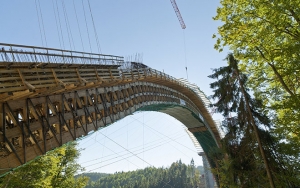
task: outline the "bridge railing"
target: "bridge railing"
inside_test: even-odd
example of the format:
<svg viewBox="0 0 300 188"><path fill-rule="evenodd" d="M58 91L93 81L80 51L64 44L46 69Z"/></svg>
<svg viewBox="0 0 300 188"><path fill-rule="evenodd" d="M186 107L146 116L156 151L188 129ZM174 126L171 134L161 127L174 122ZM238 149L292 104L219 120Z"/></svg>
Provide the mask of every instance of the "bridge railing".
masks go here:
<svg viewBox="0 0 300 188"><path fill-rule="evenodd" d="M52 63L59 64L57 63L68 64L91 64L96 65L100 64L107 65L121 65L124 61L124 57L111 55L106 55L102 54L92 53L76 51L64 50L52 48L48 48L32 46L20 45L14 44L0 43L0 62L10 62L12 63L16 62L21 63Z"/></svg>
<svg viewBox="0 0 300 188"><path fill-rule="evenodd" d="M121 78L126 79L139 79L147 77L155 77L159 79L172 81L179 85L190 89L187 85L181 82L176 78L169 75L165 73L149 67L135 69L129 68L124 68L120 67L120 70ZM192 89L191 90L192 92Z"/></svg>

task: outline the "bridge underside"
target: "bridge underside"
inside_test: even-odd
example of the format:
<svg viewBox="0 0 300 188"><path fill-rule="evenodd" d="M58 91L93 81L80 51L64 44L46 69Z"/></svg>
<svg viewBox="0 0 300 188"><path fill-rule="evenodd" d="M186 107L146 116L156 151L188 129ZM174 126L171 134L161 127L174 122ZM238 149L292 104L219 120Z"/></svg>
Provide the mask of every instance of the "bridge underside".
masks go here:
<svg viewBox="0 0 300 188"><path fill-rule="evenodd" d="M2 121L5 128L0 138L2 140L0 154L2 157L0 161L1 169L12 168L25 163L39 155L46 153L46 152L67 142L86 135L91 131L95 130L108 125L138 110L146 110L159 111L173 116L187 126L191 131L204 132L208 131L198 116L195 107L187 97L180 93L167 87L147 82L136 82L117 86L79 90L71 92L46 96L8 101L2 103ZM212 136L210 141L214 142ZM201 144L207 144L207 141ZM183 105L181 101L185 101Z"/></svg>
<svg viewBox="0 0 300 188"><path fill-rule="evenodd" d="M89 65L38 63L22 63L0 62L0 169L11 169L23 164L48 151L65 143L86 135L92 131L108 125L138 110L148 110L159 111L171 115L186 125L199 141L206 153L210 148L218 145L220 138L215 124L200 98L195 92L179 81L163 73L146 67L138 69L122 69L117 65Z"/></svg>
<svg viewBox="0 0 300 188"><path fill-rule="evenodd" d="M169 115L173 117L179 121L188 128L189 131L192 132L200 144L203 150L207 153L211 147L217 147L217 145L212 135L209 130L199 116L192 111L188 108L183 105L173 104L167 104L163 103L161 104L153 104L142 107L137 110L144 111L155 111L164 113Z"/></svg>

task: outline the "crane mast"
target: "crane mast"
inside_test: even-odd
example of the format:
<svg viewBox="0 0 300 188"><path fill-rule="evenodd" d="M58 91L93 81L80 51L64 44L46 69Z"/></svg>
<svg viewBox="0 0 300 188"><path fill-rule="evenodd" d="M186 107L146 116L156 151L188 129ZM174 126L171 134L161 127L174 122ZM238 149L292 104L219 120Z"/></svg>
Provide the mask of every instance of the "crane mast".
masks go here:
<svg viewBox="0 0 300 188"><path fill-rule="evenodd" d="M180 23L182 29L185 29L186 27L185 23L184 22L180 12L177 5L175 0L170 0L171 2L177 17Z"/></svg>

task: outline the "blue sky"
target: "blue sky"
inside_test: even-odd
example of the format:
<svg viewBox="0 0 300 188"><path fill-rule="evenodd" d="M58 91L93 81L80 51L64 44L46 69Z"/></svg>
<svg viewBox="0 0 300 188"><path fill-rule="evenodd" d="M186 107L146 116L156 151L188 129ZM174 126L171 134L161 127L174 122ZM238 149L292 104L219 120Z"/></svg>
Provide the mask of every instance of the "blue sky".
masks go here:
<svg viewBox="0 0 300 188"><path fill-rule="evenodd" d="M170 0L89 0L91 7L95 28L93 26L87 0L84 1L86 20L85 19L81 0L67 0L63 1L49 0L42 0L38 1L32 0L23 1L17 0L1 1L0 12L0 42L7 43L30 45L69 49L90 51L88 36L89 35L93 52L98 52L96 36L93 30L97 31L101 53L117 55L128 57L134 57L136 53L142 54L144 64L178 78L186 78L185 66L187 65L189 82L197 84L207 95L213 94L208 85L212 80L206 77L212 73L211 69L225 65L224 59L228 52L219 53L213 48L215 41L211 36L215 33L220 22L213 21L212 17L216 14L216 9L219 4L218 0L203 1L197 0L180 0L176 1L186 25L186 29L182 30L172 6ZM197 156L196 151L188 136L184 131L182 124L173 118L159 113L146 112L132 115L108 127L80 142L80 147L85 148L79 161L88 171L92 170L104 172L127 171L151 165L158 166L167 166L179 159L188 164L193 157L197 165L202 163L201 158ZM74 5L77 13L78 23L76 17ZM126 150L133 148L130 153ZM83 163L90 160L94 160L88 163ZM38 11L42 9L42 14Z"/></svg>

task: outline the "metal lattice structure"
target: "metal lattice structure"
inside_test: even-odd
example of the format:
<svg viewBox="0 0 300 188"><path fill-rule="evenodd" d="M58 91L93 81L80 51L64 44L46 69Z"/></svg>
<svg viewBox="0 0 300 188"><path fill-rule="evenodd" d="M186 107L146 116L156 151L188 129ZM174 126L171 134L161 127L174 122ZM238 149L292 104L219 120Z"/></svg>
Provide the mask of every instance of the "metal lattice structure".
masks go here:
<svg viewBox="0 0 300 188"><path fill-rule="evenodd" d="M129 62L125 63L122 57L116 56L70 51L20 45L0 44L0 169L11 169L23 164L48 151L65 143L87 135L91 131L95 131L139 110L154 110L163 112L174 117L183 123L195 136L203 148L204 152L208 152L211 147L217 147L220 140L218 130L213 120L201 98L189 85L166 74L150 68L140 63Z"/></svg>
<svg viewBox="0 0 300 188"><path fill-rule="evenodd" d="M182 29L185 29L186 27L186 26L180 12L176 2L175 0L170 0L172 5L177 17Z"/></svg>

